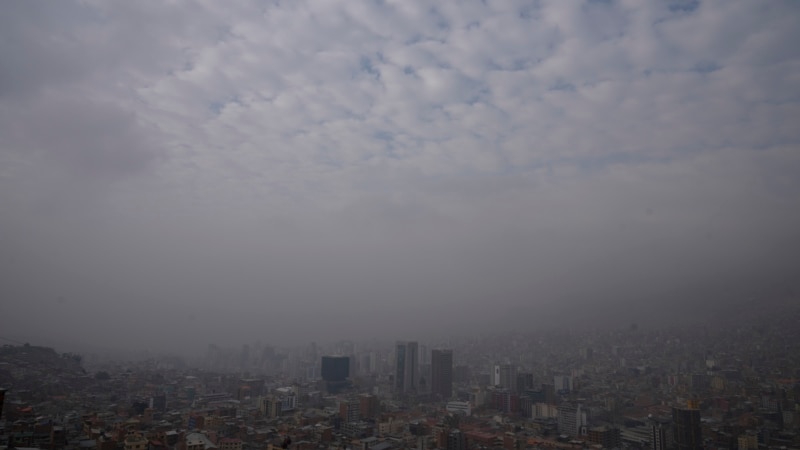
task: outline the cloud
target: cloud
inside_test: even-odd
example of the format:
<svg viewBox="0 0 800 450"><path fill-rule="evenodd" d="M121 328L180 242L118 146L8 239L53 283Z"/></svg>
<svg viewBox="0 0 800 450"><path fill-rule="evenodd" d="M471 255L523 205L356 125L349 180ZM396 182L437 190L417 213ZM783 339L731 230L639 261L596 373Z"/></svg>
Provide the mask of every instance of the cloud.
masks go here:
<svg viewBox="0 0 800 450"><path fill-rule="evenodd" d="M637 2L544 2L534 5L471 3L431 5L421 2L298 2L58 3L11 2L0 20L0 220L5 231L7 313L24 316L36 302L51 297L81 297L108 319L116 308L160 308L171 316L198 309L229 323L242 316L275 315L316 324L320 336L332 336L357 315L376 322L358 333L404 333L403 326L376 325L394 317L433 317L446 317L454 324L501 326L509 310L553 311L559 301L574 312L610 305L663 305L676 296L724 301L790 284L797 275L789 249L797 247L799 187L800 50L794 2L711 1L645 5ZM247 339L256 323L244 319L228 339ZM323 311L330 324L309 320L308 311ZM7 324L19 331L38 324Z"/></svg>

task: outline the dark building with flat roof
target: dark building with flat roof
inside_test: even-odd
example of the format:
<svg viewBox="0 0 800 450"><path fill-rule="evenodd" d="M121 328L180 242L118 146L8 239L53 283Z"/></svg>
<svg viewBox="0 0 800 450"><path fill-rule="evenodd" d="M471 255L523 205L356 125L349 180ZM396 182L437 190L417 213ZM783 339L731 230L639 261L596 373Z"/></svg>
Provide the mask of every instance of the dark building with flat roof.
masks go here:
<svg viewBox="0 0 800 450"><path fill-rule="evenodd" d="M703 441L702 438L702 432L699 409L679 408L672 408L674 439L674 444L678 450L698 450L702 448Z"/></svg>
<svg viewBox="0 0 800 450"><path fill-rule="evenodd" d="M452 396L453 372L453 354L452 350L446 349L434 349L431 353L431 393L443 399L450 399Z"/></svg>
<svg viewBox="0 0 800 450"><path fill-rule="evenodd" d="M346 356L323 356L321 363L321 376L324 381L335 382L345 381L349 377L350 359Z"/></svg>

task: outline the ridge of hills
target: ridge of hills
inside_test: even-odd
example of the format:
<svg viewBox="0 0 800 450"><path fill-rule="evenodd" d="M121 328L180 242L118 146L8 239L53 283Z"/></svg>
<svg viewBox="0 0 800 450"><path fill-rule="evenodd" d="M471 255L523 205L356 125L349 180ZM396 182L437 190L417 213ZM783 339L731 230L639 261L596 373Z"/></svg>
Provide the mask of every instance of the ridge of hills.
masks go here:
<svg viewBox="0 0 800 450"><path fill-rule="evenodd" d="M19 346L5 345L0 348L0 387L17 391L29 391L41 396L43 400L47 397L66 395L71 392L71 386L78 380L91 378L81 366L82 356L71 353L58 353L54 348L25 344Z"/></svg>

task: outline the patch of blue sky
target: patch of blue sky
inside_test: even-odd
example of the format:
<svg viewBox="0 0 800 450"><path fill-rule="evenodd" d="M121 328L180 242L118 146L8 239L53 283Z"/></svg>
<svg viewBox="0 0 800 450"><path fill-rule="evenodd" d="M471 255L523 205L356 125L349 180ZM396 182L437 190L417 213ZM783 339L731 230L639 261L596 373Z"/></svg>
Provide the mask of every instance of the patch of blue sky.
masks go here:
<svg viewBox="0 0 800 450"><path fill-rule="evenodd" d="M626 152L618 152L595 157L567 158L559 162L573 165L584 172L591 172L605 169L610 166L621 165L632 165L658 163L666 163L671 162L672 158L662 156L658 157L644 154L637 154Z"/></svg>
<svg viewBox="0 0 800 450"><path fill-rule="evenodd" d="M235 96L225 101L213 101L208 105L209 109L213 114L218 115L223 111L228 104L235 103L239 104L240 100L239 96Z"/></svg>
<svg viewBox="0 0 800 450"><path fill-rule="evenodd" d="M394 134L391 133L386 131L378 131L373 134L373 138L383 141L390 142L394 140Z"/></svg>
<svg viewBox="0 0 800 450"><path fill-rule="evenodd" d="M672 158L666 157L659 157L620 152L596 157L568 157L539 159L527 164L519 165L507 164L494 173L495 175L504 176L512 176L544 171L549 175L555 175L555 167L575 167L582 173L587 174L595 172L600 172L611 166L622 165L632 165L662 163L668 163L672 161Z"/></svg>
<svg viewBox="0 0 800 450"><path fill-rule="evenodd" d="M337 153L326 147L321 147L323 148L318 149L316 161L321 164L339 169L343 168L346 164L341 160L333 156Z"/></svg>
<svg viewBox="0 0 800 450"><path fill-rule="evenodd" d="M686 0L680 1L669 2L668 7L670 11L675 12L692 12L698 8L700 3L699 0Z"/></svg>
<svg viewBox="0 0 800 450"><path fill-rule="evenodd" d="M717 63L713 61L700 61L693 66L692 71L700 73L711 73L719 70L723 67Z"/></svg>
<svg viewBox="0 0 800 450"><path fill-rule="evenodd" d="M548 91L562 91L575 92L577 89L575 85L571 83L562 80L561 79L547 88Z"/></svg>
<svg viewBox="0 0 800 450"><path fill-rule="evenodd" d="M359 69L360 71L371 75L377 77L375 78L380 78L380 71L374 66L373 61L369 56L363 55L359 58Z"/></svg>
<svg viewBox="0 0 800 450"><path fill-rule="evenodd" d="M216 102L211 102L209 105L209 109L213 114L218 115L221 113L224 108L226 104L225 102L220 102L214 101Z"/></svg>

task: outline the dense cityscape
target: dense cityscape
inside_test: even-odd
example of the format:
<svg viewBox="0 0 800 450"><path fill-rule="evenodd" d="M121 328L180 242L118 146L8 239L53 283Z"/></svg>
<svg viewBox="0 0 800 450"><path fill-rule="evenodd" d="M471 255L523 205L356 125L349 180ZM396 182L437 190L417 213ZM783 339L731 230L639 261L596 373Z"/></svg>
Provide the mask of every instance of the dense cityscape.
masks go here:
<svg viewBox="0 0 800 450"><path fill-rule="evenodd" d="M4 346L0 353L0 382L4 397L0 435L7 448L65 450L268 450L276 448L317 449L531 449L554 448L636 449L769 449L800 448L800 309L789 304L772 311L752 311L748 320L642 331L635 323L621 330L512 333L451 340L443 344L401 340L390 345L344 341L280 349L260 342L227 349L210 344L201 358L158 355L125 361L93 354L81 355L29 344Z"/></svg>
<svg viewBox="0 0 800 450"><path fill-rule="evenodd" d="M800 0L0 0L0 450L800 450Z"/></svg>

